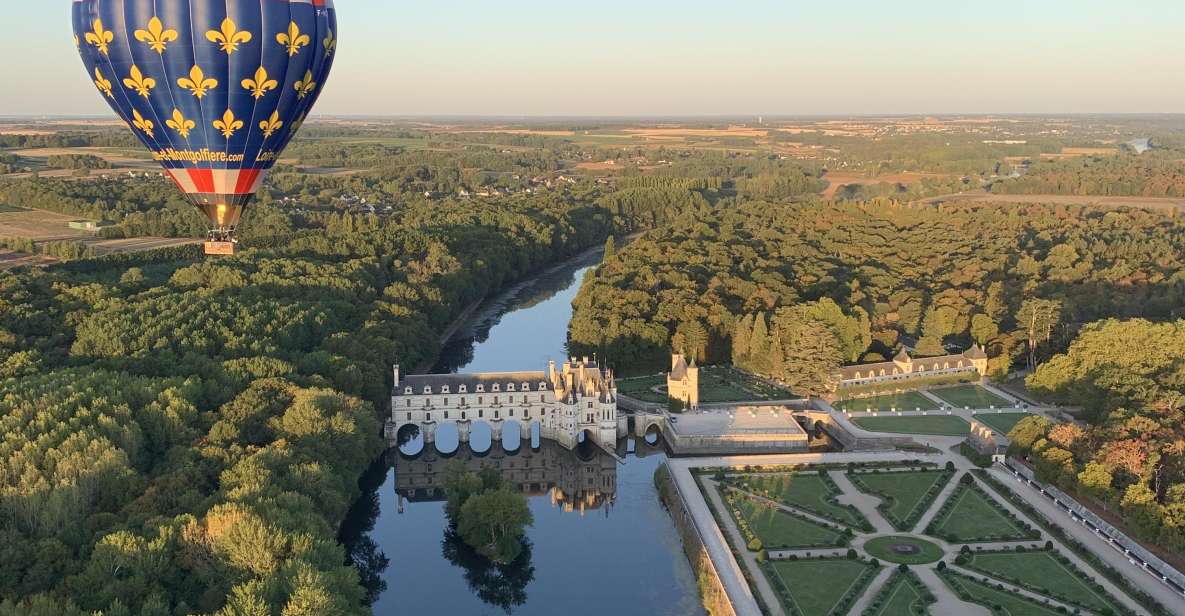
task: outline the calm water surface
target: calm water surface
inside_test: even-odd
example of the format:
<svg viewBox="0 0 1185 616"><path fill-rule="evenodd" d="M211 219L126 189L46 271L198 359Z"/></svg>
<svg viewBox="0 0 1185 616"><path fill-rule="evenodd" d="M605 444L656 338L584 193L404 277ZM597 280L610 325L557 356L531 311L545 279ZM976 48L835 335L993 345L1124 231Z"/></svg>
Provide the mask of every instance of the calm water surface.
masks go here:
<svg viewBox="0 0 1185 616"><path fill-rule="evenodd" d="M618 449L630 452L623 463L590 446L571 452L549 442L518 442L517 428L510 426L504 446L493 442L488 430L474 429L469 446L459 446L454 433L438 428L436 446L425 447L417 437L402 448L415 456L390 451L363 480L367 489L341 534L371 593L375 614L462 616L512 614L528 616L627 615L702 616L694 580L669 517L660 505L651 476L664 457L659 445L629 441ZM487 303L445 348L436 371L543 370L550 358L562 363L572 303L584 275L600 256L591 255L550 272ZM517 561L506 566L492 566L449 536L439 475L447 459L459 459L471 467L494 466L528 495L536 524L526 532L530 546Z"/></svg>

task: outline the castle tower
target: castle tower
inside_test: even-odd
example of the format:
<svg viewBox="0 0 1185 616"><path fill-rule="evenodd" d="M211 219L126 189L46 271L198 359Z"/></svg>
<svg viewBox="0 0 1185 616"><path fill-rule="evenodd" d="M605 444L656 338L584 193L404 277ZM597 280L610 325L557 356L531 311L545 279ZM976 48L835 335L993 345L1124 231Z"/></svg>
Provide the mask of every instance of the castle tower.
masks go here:
<svg viewBox="0 0 1185 616"><path fill-rule="evenodd" d="M698 408L700 403L699 388L699 369L694 360L689 363L683 354L672 354L672 367L667 379L668 396L672 399L681 401L686 407L693 409Z"/></svg>

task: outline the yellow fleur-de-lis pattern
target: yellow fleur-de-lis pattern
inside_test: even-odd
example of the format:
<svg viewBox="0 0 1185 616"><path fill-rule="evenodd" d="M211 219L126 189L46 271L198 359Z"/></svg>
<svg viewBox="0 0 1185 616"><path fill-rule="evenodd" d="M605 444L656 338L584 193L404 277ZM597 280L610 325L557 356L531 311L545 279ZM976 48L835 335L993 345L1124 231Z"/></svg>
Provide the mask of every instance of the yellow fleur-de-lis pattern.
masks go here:
<svg viewBox="0 0 1185 616"><path fill-rule="evenodd" d="M328 29L328 36L323 41L324 54L327 59L335 53L337 45L337 40L332 29Z"/></svg>
<svg viewBox="0 0 1185 616"><path fill-rule="evenodd" d="M208 78L200 66L194 65L191 70L188 77L178 78L178 84L182 89L189 90L198 100L202 99L212 89L217 88L218 84L217 80L212 78Z"/></svg>
<svg viewBox="0 0 1185 616"><path fill-rule="evenodd" d="M235 115L231 109L227 109L220 120L216 120L212 123L213 127L219 130L223 136L228 139L232 137L234 133L243 127L244 123L242 120L236 119Z"/></svg>
<svg viewBox="0 0 1185 616"><path fill-rule="evenodd" d="M133 64L131 68L129 77L123 80L123 84L129 89L133 90L142 97L148 98L152 89L156 87L157 84L154 78L144 76L141 70L137 65Z"/></svg>
<svg viewBox="0 0 1185 616"><path fill-rule="evenodd" d="M191 131L196 127L196 123L192 120L185 118L180 109L174 109L171 119L166 120L166 126L178 132L182 138L188 138Z"/></svg>
<svg viewBox="0 0 1185 616"><path fill-rule="evenodd" d="M162 55L167 48L168 44L177 41L179 35L177 31L173 29L166 29L161 20L155 16L150 19L145 29L139 29L134 32L136 40L145 43L154 51Z"/></svg>
<svg viewBox="0 0 1185 616"><path fill-rule="evenodd" d="M269 138L285 124L280 120L278 112L273 111L269 119L262 121L259 126L262 131L265 138Z"/></svg>
<svg viewBox="0 0 1185 616"><path fill-rule="evenodd" d="M133 120L132 124L134 128L141 130L148 135L149 138L155 138L154 131L155 126L153 121L144 118L138 110L133 109Z"/></svg>
<svg viewBox="0 0 1185 616"><path fill-rule="evenodd" d="M73 42L92 67L95 87L118 107L132 129L154 140L160 123L187 141L201 123L211 126L228 141L256 121L264 139L270 139L283 129L285 137L299 130L307 119L309 99L316 94L324 73L313 68L327 62L336 54L338 40L333 28L311 28L307 33L294 18L285 30L274 34L274 41L255 41L262 33L242 29L231 16L207 29L194 23L193 28L200 40L201 35L220 52L229 57L253 45L262 45L264 49L254 49L249 56L263 51L263 61L239 82L259 106L254 112L230 95L230 106L218 117L210 118L211 110L178 102L163 110L152 110L150 101L160 100L153 92L161 85L175 80L177 87L202 102L223 85L221 81L232 77L225 74L226 64L216 68L210 61L212 48L192 56L196 60L185 75L170 74L171 61L147 62L142 56L132 56L141 62L124 63L128 48L115 46L117 36L122 46L126 37L135 41L127 44L156 53L163 59L169 54L190 50L190 42L182 39L179 25L167 23L173 17L150 15L145 22L110 29L96 13L79 21ZM305 54L305 71L301 77L284 85L267 70L276 60L266 54L276 52L276 43L289 58L298 58L307 46L313 55ZM283 92L283 87L291 87L300 103L290 102L289 95L272 98L274 105L269 108L261 103L273 92ZM132 101L142 98L150 106L145 112L135 108ZM297 119L281 117L289 111L300 114ZM122 84L127 90L122 90L113 84ZM204 141L204 134L198 134L199 141ZM166 92L175 98L178 92Z"/></svg>
<svg viewBox="0 0 1185 616"><path fill-rule="evenodd" d="M253 34L248 31L240 31L234 21L228 17L221 24L219 30L211 30L206 33L206 38L211 42L219 44L221 51L225 52L228 56L239 50L239 45L249 43L253 38Z"/></svg>
<svg viewBox="0 0 1185 616"><path fill-rule="evenodd" d="M315 90L318 84L313 79L312 71L306 71L303 79L298 81L294 85L295 89L298 94L298 99L303 99Z"/></svg>
<svg viewBox="0 0 1185 616"><path fill-rule="evenodd" d="M108 56L109 46L114 40L114 33L105 29L101 19L96 19L92 24L92 31L85 34L85 39L87 43L95 46L100 53Z"/></svg>
<svg viewBox="0 0 1185 616"><path fill-rule="evenodd" d="M95 76L94 82L98 89L108 97L113 99L112 85L111 81L105 78L100 69L96 67L94 72Z"/></svg>
<svg viewBox="0 0 1185 616"><path fill-rule="evenodd" d="M256 71L253 78L244 79L241 83L242 87L250 92L255 99L258 100L265 96L268 91L276 89L279 85L277 81L269 78L267 70L261 65Z"/></svg>
<svg viewBox="0 0 1185 616"><path fill-rule="evenodd" d="M302 34L298 25L294 20L289 24L287 32L279 33L276 36L277 42L287 47L287 52L290 57L294 56L299 52L301 48L310 44L311 40L307 34Z"/></svg>

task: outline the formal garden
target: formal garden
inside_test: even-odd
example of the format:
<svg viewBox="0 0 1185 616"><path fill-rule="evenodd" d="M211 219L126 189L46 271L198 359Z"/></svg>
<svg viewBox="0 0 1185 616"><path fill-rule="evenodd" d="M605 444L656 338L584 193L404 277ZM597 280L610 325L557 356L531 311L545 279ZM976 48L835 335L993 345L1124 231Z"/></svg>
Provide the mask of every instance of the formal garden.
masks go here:
<svg viewBox="0 0 1185 616"><path fill-rule="evenodd" d="M740 370L726 366L706 366L699 369L700 393L700 402L704 404L780 400L792 399L797 397L790 391ZM617 379L616 383L619 393L641 401L661 404L669 401L666 391L667 379L665 374L645 376Z"/></svg>
<svg viewBox="0 0 1185 616"><path fill-rule="evenodd" d="M928 410L937 410L939 405L931 399L915 391L905 391L905 392L842 400L834 403L833 407L844 412L880 412Z"/></svg>
<svg viewBox="0 0 1185 616"><path fill-rule="evenodd" d="M929 393L941 399L954 408L983 409L995 408L1000 409L1014 407L1013 403L991 392L979 385L972 384L930 389Z"/></svg>
<svg viewBox="0 0 1185 616"><path fill-rule="evenodd" d="M936 605L978 604L997 615L1122 614L1132 611L1107 590L1096 573L1065 548L1058 537L1050 535L998 493L999 485L986 485L973 473L915 463L909 466L865 465L700 470L700 485L723 532L748 575L764 577L779 609L771 611L767 601L761 602L767 612L799 616L821 616L856 613L866 616L917 616L936 613Z"/></svg>
<svg viewBox="0 0 1185 616"><path fill-rule="evenodd" d="M967 436L970 432L970 424L958 415L896 415L856 417L852 419L853 423L862 428L873 432L904 434L950 436Z"/></svg>

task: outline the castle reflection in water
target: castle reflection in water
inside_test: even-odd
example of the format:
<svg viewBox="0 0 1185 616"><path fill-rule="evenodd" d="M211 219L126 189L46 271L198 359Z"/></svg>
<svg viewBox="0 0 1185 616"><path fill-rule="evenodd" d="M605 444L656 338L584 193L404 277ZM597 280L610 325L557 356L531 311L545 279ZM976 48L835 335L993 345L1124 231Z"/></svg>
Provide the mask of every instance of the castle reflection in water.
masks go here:
<svg viewBox="0 0 1185 616"><path fill-rule="evenodd" d="M485 468L494 468L516 489L529 497L547 496L553 506L568 512L584 513L600 509L608 517L616 498L618 459L591 443L583 444L571 451L552 441L542 439L538 448L522 447L518 450L509 452L496 445L484 453L475 452L465 446L450 454L443 454L429 446L416 456L406 456L392 449L398 510L402 514L406 502L443 502L447 497L444 485L445 467L451 460L461 461L469 471L477 472ZM662 452L661 446L639 440L636 449L629 447L629 455L643 456ZM624 454L627 446L623 441L621 449Z"/></svg>

